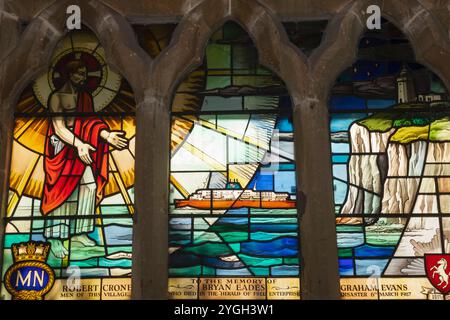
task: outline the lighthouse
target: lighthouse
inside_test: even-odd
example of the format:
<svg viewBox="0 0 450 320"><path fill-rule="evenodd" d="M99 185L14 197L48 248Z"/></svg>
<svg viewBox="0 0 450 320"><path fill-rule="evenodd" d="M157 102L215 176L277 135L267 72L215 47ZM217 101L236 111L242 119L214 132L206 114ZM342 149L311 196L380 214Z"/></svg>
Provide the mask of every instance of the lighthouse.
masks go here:
<svg viewBox="0 0 450 320"><path fill-rule="evenodd" d="M410 102L414 100L416 96L413 82L408 69L404 63L398 77L397 78L397 103L406 103Z"/></svg>

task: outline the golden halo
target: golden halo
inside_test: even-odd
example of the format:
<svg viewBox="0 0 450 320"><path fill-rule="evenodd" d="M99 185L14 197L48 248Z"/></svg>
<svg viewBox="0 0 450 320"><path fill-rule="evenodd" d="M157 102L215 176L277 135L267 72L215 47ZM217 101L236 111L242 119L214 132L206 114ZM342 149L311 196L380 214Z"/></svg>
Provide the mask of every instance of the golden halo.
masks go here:
<svg viewBox="0 0 450 320"><path fill-rule="evenodd" d="M10 178L10 197L8 203L7 216L13 215L20 200L24 196L40 199L42 195L45 178L44 163L45 142L47 138L48 126L51 121L50 117L33 117L33 113L41 113L47 106L48 97L54 90L58 90L62 78L57 72L59 67L77 55L98 67L90 70L96 69L92 77L97 79L89 92L93 95L95 112L101 110L109 105L115 110L122 110L129 106L124 98L133 95L132 91L123 90L123 84L122 77L106 66L104 49L100 45L94 34L76 31L70 33L60 42L55 50L49 70L32 83L32 89L28 87L18 103L22 105L19 109L30 116L19 116L15 117L14 138L11 157ZM105 197L121 193L125 202L132 212L132 201L126 190L134 185L135 126L134 116L119 117L115 116L107 116L107 112L100 112L104 115L103 119L112 130L126 131L126 137L129 141L129 147L120 151L112 149L110 153L109 162L110 171L107 184L105 188Z"/></svg>
<svg viewBox="0 0 450 320"><path fill-rule="evenodd" d="M121 85L122 77L117 73L111 70L106 62L104 49L93 34L85 32L72 32L67 35L58 45L52 57L52 62L48 71L37 78L33 84L33 90L36 97L43 106L47 109L47 100L51 93L56 90L58 85L61 81L60 67L70 59L82 59L88 66L88 78L87 83L93 98L95 111L99 111L108 106L115 97Z"/></svg>

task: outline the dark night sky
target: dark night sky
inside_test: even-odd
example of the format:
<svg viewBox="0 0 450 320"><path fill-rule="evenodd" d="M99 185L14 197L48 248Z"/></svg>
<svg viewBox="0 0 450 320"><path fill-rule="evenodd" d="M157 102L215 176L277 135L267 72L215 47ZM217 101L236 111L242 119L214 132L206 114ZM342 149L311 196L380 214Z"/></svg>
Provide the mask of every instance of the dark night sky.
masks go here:
<svg viewBox="0 0 450 320"><path fill-rule="evenodd" d="M415 63L414 52L405 36L391 23L383 19L382 30L368 30L361 39L359 44L358 59L354 64L343 72L339 77L333 89L332 108L341 108L360 109L356 105L361 105L364 99L383 99L391 101L396 98L396 78L404 64L410 71L415 87L417 93L444 92L443 85L437 77L420 64Z"/></svg>

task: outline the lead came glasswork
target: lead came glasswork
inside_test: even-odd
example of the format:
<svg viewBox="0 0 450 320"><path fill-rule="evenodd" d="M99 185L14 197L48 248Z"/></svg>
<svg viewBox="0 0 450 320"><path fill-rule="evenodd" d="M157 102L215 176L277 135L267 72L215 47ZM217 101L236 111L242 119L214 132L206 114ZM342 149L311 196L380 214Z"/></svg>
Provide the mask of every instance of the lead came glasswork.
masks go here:
<svg viewBox="0 0 450 320"><path fill-rule="evenodd" d="M429 255L437 255L445 260L450 250L450 225L448 196L450 155L448 146L449 136L449 94L437 76L423 66L414 62L413 52L406 38L389 22L383 19L382 30L367 31L360 42L358 61L340 75L332 91L330 102L330 123L337 236L342 293L344 298L383 299L415 299L442 298L441 287L435 285L432 278L427 278L426 261Z"/></svg>
<svg viewBox="0 0 450 320"><path fill-rule="evenodd" d="M227 23L211 37L206 49L205 62L181 83L173 99L172 110L170 194L170 273L169 290L172 298L198 298L202 299L233 298L299 298L298 229L296 207L296 191L291 101L283 82L268 70L258 65L256 49L247 34L235 23ZM286 294L271 293L284 289ZM280 285L274 285L279 278Z"/></svg>
<svg viewBox="0 0 450 320"><path fill-rule="evenodd" d="M132 90L124 78L106 65L104 50L94 35L87 29L68 33L60 42L54 52L49 70L33 81L22 93L16 107L10 173L9 192L4 243L3 273L13 264L12 248L14 244L40 241L51 245L47 263L54 272L56 281L44 299L127 299L131 295L132 215L134 211L134 187L135 103ZM6 298L11 298L3 284L1 293ZM110 285L118 290L109 291Z"/></svg>

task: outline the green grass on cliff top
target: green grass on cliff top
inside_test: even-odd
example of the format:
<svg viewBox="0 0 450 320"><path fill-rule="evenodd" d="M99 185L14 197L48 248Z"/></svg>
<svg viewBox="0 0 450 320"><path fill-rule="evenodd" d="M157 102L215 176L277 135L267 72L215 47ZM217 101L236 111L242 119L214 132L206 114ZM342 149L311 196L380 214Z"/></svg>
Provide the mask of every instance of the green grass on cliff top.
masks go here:
<svg viewBox="0 0 450 320"><path fill-rule="evenodd" d="M430 141L450 141L450 102L436 102L429 105L424 103L399 104L391 107L390 112L381 112L370 116L359 121L358 124L365 126L369 131L386 132L392 129L396 129L390 139L391 142L408 143L419 140L427 140L429 135ZM434 112L432 108L439 108L440 112ZM448 108L448 111L442 111L443 108Z"/></svg>

